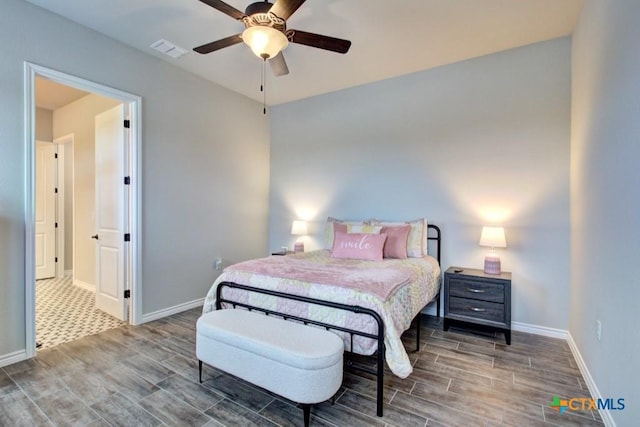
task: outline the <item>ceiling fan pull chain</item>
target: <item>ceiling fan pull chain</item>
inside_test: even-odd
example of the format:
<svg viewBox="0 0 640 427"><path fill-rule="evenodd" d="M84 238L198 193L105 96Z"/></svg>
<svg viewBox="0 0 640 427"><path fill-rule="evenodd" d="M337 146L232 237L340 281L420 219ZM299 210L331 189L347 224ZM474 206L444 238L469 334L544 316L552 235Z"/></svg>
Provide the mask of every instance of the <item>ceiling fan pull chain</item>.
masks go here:
<svg viewBox="0 0 640 427"><path fill-rule="evenodd" d="M264 73L265 69L264 62L266 62L266 60L263 60L263 63L261 67L261 78L260 91L263 92L264 92Z"/></svg>
<svg viewBox="0 0 640 427"><path fill-rule="evenodd" d="M263 58L261 77L261 91L263 94L263 115L266 115L266 76L265 78L266 71L265 73L266 65L266 58Z"/></svg>

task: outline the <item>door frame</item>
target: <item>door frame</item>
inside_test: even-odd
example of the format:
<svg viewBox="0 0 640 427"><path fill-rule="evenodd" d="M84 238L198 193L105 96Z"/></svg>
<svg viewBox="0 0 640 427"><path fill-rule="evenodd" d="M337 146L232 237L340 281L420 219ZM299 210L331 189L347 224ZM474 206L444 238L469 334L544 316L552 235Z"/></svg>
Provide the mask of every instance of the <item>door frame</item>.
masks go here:
<svg viewBox="0 0 640 427"><path fill-rule="evenodd" d="M70 227L74 230L73 224L66 224L65 219L66 199L68 196L68 192L73 192L73 188L69 189L66 188L65 179L67 157L70 156L73 158L74 134L69 134L54 139L53 141L57 148L58 152L58 190L57 213L58 226L57 231L57 251L58 261L56 277L61 278L66 274L65 266L66 262L66 244L65 235L66 227ZM72 199L72 215L75 215L75 207ZM73 186L73 177L74 171L72 170L72 178L71 182ZM72 252L73 250L73 238L72 240Z"/></svg>
<svg viewBox="0 0 640 427"><path fill-rule="evenodd" d="M142 315L141 246L142 215L141 208L141 140L142 98L138 96L52 69L25 61L24 68L25 108L24 112L25 168L25 341L27 359L36 356L35 285L35 142L36 137L35 130L36 119L35 110L35 77L42 77L67 86L119 100L129 105L130 125L129 164L130 175L129 232L131 236L129 244L129 281L128 288L130 292L130 324L136 325L142 323Z"/></svg>

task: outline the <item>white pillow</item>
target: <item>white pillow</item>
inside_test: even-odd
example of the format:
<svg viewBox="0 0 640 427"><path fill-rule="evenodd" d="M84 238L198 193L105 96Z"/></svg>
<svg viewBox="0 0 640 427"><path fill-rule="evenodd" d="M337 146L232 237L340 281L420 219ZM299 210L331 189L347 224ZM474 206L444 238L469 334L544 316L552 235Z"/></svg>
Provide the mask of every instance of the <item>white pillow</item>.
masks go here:
<svg viewBox="0 0 640 427"><path fill-rule="evenodd" d="M382 225L357 224L347 224L347 232L351 234L355 233L368 234L380 234L381 228L382 230Z"/></svg>

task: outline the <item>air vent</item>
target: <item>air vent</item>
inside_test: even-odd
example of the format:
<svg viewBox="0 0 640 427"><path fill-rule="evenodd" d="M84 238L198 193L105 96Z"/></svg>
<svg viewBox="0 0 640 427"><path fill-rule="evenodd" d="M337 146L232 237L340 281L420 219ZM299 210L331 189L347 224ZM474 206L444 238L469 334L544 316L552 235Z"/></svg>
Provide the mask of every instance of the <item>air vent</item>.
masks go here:
<svg viewBox="0 0 640 427"><path fill-rule="evenodd" d="M149 46L152 48L162 53L177 59L186 54L187 50L176 45L170 42L163 39L160 39Z"/></svg>

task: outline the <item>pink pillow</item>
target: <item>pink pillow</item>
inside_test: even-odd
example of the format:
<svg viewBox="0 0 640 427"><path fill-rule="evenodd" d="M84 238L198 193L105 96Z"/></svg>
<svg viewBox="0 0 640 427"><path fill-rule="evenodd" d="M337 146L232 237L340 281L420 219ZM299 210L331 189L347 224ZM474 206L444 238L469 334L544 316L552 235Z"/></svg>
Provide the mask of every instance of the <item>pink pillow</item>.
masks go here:
<svg viewBox="0 0 640 427"><path fill-rule="evenodd" d="M335 233L338 232L348 233L348 228L347 224L342 223L338 222L334 222L333 224L334 238L335 240Z"/></svg>
<svg viewBox="0 0 640 427"><path fill-rule="evenodd" d="M343 233L339 231L334 233L334 242L331 254L331 258L368 260L381 261L383 258L383 249L387 236L386 234Z"/></svg>
<svg viewBox="0 0 640 427"><path fill-rule="evenodd" d="M384 259L385 258L407 259L407 241L409 233L411 230L411 225L407 224L408 225L394 226L383 226L380 232L381 233L387 234L387 239L384 245L383 252Z"/></svg>

